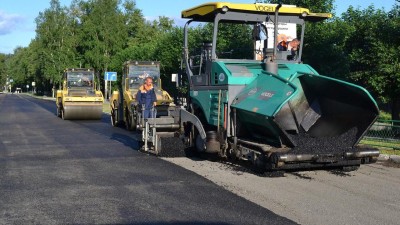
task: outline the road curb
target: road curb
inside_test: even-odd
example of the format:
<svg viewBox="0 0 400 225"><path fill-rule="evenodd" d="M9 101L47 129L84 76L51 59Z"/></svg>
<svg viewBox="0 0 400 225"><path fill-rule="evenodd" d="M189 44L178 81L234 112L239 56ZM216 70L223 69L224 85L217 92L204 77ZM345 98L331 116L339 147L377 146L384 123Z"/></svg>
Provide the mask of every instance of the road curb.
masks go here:
<svg viewBox="0 0 400 225"><path fill-rule="evenodd" d="M31 97L44 100L51 101L56 101L56 98L44 96L39 96L35 95L28 93L30 94L26 93L21 93Z"/></svg>
<svg viewBox="0 0 400 225"><path fill-rule="evenodd" d="M27 95L34 98L48 101L56 101L56 98L44 96L38 96L30 94L25 94ZM106 110L103 109L103 113L108 114L106 115L110 115L110 112ZM109 104L108 102L104 102L104 104Z"/></svg>
<svg viewBox="0 0 400 225"><path fill-rule="evenodd" d="M41 99L49 101L56 101L56 99L54 98L48 97L44 97Z"/></svg>
<svg viewBox="0 0 400 225"><path fill-rule="evenodd" d="M400 156L396 155L380 154L378 158L378 161L389 161L389 160L395 163L396 163L400 164Z"/></svg>

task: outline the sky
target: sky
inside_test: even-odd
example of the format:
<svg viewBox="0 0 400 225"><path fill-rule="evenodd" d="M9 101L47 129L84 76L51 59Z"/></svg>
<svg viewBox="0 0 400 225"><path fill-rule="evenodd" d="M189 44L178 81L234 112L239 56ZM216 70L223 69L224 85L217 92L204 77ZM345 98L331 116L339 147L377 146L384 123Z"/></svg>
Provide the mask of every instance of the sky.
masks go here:
<svg viewBox="0 0 400 225"><path fill-rule="evenodd" d="M4 53L8 54L13 53L14 49L19 46L26 47L35 37L35 27L36 29L35 18L43 11L50 6L50 0L0 0L0 53ZM143 15L149 20L157 19L160 16L167 16L176 21L176 24L182 24L182 19L180 19L181 11L197 5L216 0L144 0L136 0L136 7L142 10ZM383 8L387 11L390 10L395 3L395 0L382 0L378 1L374 0L335 0L336 14L339 15L347 10L350 5L364 9L373 4L376 8ZM254 3L254 0L223 0L227 2L240 3ZM70 6L71 0L60 0L61 5Z"/></svg>

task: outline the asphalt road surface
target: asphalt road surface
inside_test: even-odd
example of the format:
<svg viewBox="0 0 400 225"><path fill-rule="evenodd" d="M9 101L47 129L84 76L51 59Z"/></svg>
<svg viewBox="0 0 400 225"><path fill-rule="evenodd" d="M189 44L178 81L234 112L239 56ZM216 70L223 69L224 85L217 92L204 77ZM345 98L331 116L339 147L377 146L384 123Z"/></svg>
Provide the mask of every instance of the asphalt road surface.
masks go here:
<svg viewBox="0 0 400 225"><path fill-rule="evenodd" d="M131 133L119 128L112 127L109 123L109 119L105 114L101 121L65 121L55 116L55 104L24 95L10 94L0 94L0 224L295 224L290 220L277 215L267 209L234 194L195 173L169 162L136 151L138 144L133 138Z"/></svg>

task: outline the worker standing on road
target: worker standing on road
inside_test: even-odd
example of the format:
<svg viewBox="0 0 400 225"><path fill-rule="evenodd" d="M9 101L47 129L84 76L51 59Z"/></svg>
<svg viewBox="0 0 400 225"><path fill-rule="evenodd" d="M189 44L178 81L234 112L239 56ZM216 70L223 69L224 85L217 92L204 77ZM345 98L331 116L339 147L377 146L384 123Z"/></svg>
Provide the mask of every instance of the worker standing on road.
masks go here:
<svg viewBox="0 0 400 225"><path fill-rule="evenodd" d="M143 115L144 113L143 118L149 118L153 117L153 115L152 110L155 105L156 107L156 96L155 91L153 85L153 78L151 77L146 77L144 81L144 83L139 89L137 94L137 98L136 98L140 107L144 106Z"/></svg>

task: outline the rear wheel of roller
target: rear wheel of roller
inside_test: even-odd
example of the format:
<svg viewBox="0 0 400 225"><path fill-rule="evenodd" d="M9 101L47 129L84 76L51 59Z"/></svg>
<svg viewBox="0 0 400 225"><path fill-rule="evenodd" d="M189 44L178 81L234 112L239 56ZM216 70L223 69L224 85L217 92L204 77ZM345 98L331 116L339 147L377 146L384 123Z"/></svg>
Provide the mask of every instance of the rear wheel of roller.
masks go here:
<svg viewBox="0 0 400 225"><path fill-rule="evenodd" d="M136 130L136 120L132 117L134 116L130 114L128 110L126 110L126 129L130 131L132 131Z"/></svg>
<svg viewBox="0 0 400 225"><path fill-rule="evenodd" d="M156 145L154 146L157 152L156 151L156 155L161 156L162 150L162 139L161 137L157 135L156 140Z"/></svg>
<svg viewBox="0 0 400 225"><path fill-rule="evenodd" d="M65 120L64 113L64 109L61 109L61 119Z"/></svg>
<svg viewBox="0 0 400 225"><path fill-rule="evenodd" d="M61 111L61 117L64 121L65 119L65 113L63 108Z"/></svg>
<svg viewBox="0 0 400 225"><path fill-rule="evenodd" d="M111 117L110 115L111 119L111 123L113 127L119 126L118 125L117 117L118 113L118 110L116 109L111 109Z"/></svg>
<svg viewBox="0 0 400 225"><path fill-rule="evenodd" d="M60 107L57 107L56 109L56 113L57 117L60 117L61 119L61 112Z"/></svg>

